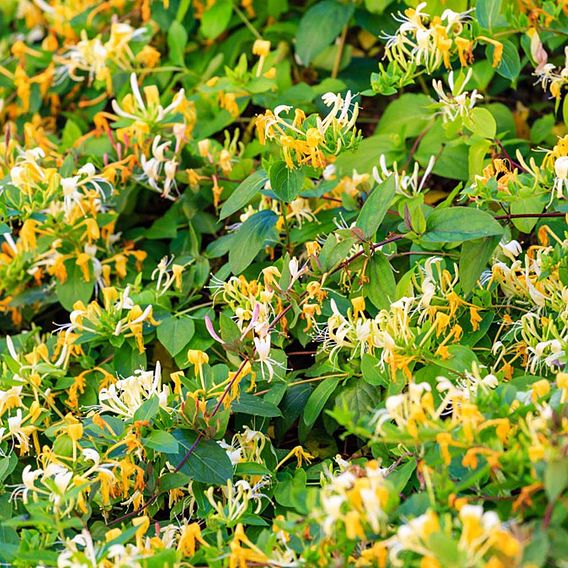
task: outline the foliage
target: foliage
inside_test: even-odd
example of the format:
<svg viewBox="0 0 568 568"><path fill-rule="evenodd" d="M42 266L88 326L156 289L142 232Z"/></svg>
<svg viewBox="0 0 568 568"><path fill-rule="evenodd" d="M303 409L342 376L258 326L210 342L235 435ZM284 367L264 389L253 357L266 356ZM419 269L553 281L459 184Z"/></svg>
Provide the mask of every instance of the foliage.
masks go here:
<svg viewBox="0 0 568 568"><path fill-rule="evenodd" d="M0 328L0 562L18 567L37 566L358 566L463 567L565 566L568 562L568 230L568 114L566 44L568 17L566 2L519 0L396 2L392 0L109 0L6 0L0 4Z"/></svg>

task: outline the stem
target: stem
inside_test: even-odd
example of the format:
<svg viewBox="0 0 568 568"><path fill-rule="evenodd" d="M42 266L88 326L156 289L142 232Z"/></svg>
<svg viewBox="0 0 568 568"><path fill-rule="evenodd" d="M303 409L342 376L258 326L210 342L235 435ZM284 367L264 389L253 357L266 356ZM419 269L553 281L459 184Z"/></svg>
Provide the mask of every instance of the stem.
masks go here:
<svg viewBox="0 0 568 568"><path fill-rule="evenodd" d="M365 254L365 249L363 249L356 253L341 263L332 270L329 274L330 275L334 274L347 266L352 262L361 256ZM377 243L373 243L371 246L371 252L385 245L402 239L405 235L395 235Z"/></svg>
<svg viewBox="0 0 568 568"><path fill-rule="evenodd" d="M406 170L409 166L412 159L417 150L420 143L424 137L432 127L433 123L424 128L420 133L415 140L410 150L408 158L405 164L403 169Z"/></svg>
<svg viewBox="0 0 568 568"><path fill-rule="evenodd" d="M340 39L332 70L331 77L333 79L337 78L340 68L347 34L348 30L348 25L346 24L343 28Z"/></svg>
<svg viewBox="0 0 568 568"><path fill-rule="evenodd" d="M199 304L191 306L181 311L176 314L178 316L183 315L192 311L205 307L211 306L214 303L210 301Z"/></svg>
<svg viewBox="0 0 568 568"><path fill-rule="evenodd" d="M566 213L558 212L549 212L547 213L530 213L514 214L510 214L500 215L495 217L496 220L506 220L520 218L561 218L566 216Z"/></svg>
<svg viewBox="0 0 568 568"><path fill-rule="evenodd" d="M257 39L262 40L262 35L258 32L254 26L243 12L239 9L237 5L232 5L235 12L241 20L249 30Z"/></svg>
<svg viewBox="0 0 568 568"><path fill-rule="evenodd" d="M285 232L286 234L286 249L287 251L291 256L292 252L292 248L290 236L290 232L289 225L286 213L283 214Z"/></svg>

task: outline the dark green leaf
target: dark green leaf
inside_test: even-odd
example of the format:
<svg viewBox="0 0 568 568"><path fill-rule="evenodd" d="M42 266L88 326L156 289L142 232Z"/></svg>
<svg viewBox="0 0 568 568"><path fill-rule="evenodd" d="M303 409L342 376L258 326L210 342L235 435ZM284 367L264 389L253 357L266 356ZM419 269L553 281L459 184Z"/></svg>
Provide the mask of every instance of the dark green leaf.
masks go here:
<svg viewBox="0 0 568 568"><path fill-rule="evenodd" d="M192 338L195 330L195 326L192 318L185 316L179 317L171 316L166 319L161 321L157 329L157 336L159 340L173 357L179 354Z"/></svg>
<svg viewBox="0 0 568 568"><path fill-rule="evenodd" d="M367 272L368 282L366 282L363 288L364 293L378 309L388 309L392 302L396 301L396 282L392 268L386 256L380 251L375 251L368 265Z"/></svg>
<svg viewBox="0 0 568 568"><path fill-rule="evenodd" d="M178 451L179 446L175 437L171 434L169 432L156 430L150 433L150 435L142 439L142 442L144 446L157 451L170 454Z"/></svg>
<svg viewBox="0 0 568 568"><path fill-rule="evenodd" d="M502 59L496 70L498 74L514 82L518 78L521 68L521 63L517 47L509 40L503 40L503 50ZM489 51L491 58L493 54L493 46L491 46Z"/></svg>
<svg viewBox="0 0 568 568"><path fill-rule="evenodd" d="M67 280L63 283L57 281L55 288L57 298L63 307L70 312L73 310L73 304L79 300L85 304L89 302L93 293L95 284L95 280L91 269L90 282L85 281L80 267L76 264L74 260L64 262L67 272Z"/></svg>
<svg viewBox="0 0 568 568"><path fill-rule="evenodd" d="M191 450L191 454L179 470L198 482L216 485L221 485L233 477L233 467L227 453L215 441L202 439L195 446L197 435L193 432L182 429L176 429L172 433L179 443L179 452L172 456L170 461L176 468Z"/></svg>
<svg viewBox="0 0 568 568"><path fill-rule="evenodd" d="M220 220L224 219L239 210L250 202L254 197L264 186L268 178L264 170L260 169L248 176L234 191L222 206L220 214Z"/></svg>
<svg viewBox="0 0 568 568"><path fill-rule="evenodd" d="M317 419L328 400L336 389L339 382L339 378L333 377L324 380L317 386L311 394L306 404L303 415L303 421L307 426L311 426Z"/></svg>
<svg viewBox="0 0 568 568"><path fill-rule="evenodd" d="M427 231L422 237L422 241L426 243L448 243L473 240L491 236L499 236L503 234L503 227L488 213L475 208L459 207L434 210L427 219Z"/></svg>
<svg viewBox="0 0 568 568"><path fill-rule="evenodd" d="M234 412L246 414L254 416L269 417L281 417L282 415L278 407L274 404L260 397L245 393L242 393L239 399L234 401L231 406Z"/></svg>
<svg viewBox="0 0 568 568"><path fill-rule="evenodd" d="M395 195L396 188L394 176L391 175L383 182L374 188L364 204L357 220L357 227L361 228L366 237L370 238L374 236L376 232L383 220L392 202Z"/></svg>
<svg viewBox="0 0 568 568"><path fill-rule="evenodd" d="M313 58L324 50L340 33L342 29L348 22L354 11L354 6L350 4L343 4L336 0L324 0L314 5L306 11L300 22L296 36L296 51L303 65L309 65Z"/></svg>
<svg viewBox="0 0 568 568"><path fill-rule="evenodd" d="M158 413L159 409L159 398L155 395L153 395L148 399L135 411L134 416L134 421L149 421Z"/></svg>
<svg viewBox="0 0 568 568"><path fill-rule="evenodd" d="M253 215L244 222L235 234L229 254L229 265L233 273L238 274L244 270L249 265L264 246L269 237L272 233L278 217L272 210L263 210Z"/></svg>
<svg viewBox="0 0 568 568"><path fill-rule="evenodd" d="M495 236L463 242L459 263L459 272L460 280L463 292L467 295L472 291L493 253L500 240L500 236Z"/></svg>

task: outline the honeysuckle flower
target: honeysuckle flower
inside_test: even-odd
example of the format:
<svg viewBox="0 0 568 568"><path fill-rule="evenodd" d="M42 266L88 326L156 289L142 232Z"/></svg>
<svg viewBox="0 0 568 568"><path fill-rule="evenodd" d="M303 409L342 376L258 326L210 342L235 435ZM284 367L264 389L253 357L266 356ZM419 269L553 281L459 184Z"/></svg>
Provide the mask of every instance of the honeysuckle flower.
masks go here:
<svg viewBox="0 0 568 568"><path fill-rule="evenodd" d="M556 191L556 197L560 199L564 198L565 189L568 195L568 156L563 156L556 159L554 165L555 176L553 191Z"/></svg>
<svg viewBox="0 0 568 568"><path fill-rule="evenodd" d="M254 343L257 362L261 364L262 375L265 379L265 373L268 372L268 383L274 378L274 366L283 368L283 365L270 357L271 345L271 338L269 333L263 337L254 337L253 341Z"/></svg>
<svg viewBox="0 0 568 568"><path fill-rule="evenodd" d="M275 140L280 146L284 160L288 168L292 169L299 165L308 164L316 168L325 168L342 151L354 146L358 140L358 134L355 125L358 114L358 103L352 104L353 96L349 90L344 99L341 95L329 92L323 95L324 104L332 108L325 117L315 116L316 126L305 127L306 120L304 113L296 108L295 116L292 121L284 119L281 114L289 114L292 108L287 105L278 105L273 112L269 110L256 118L256 126L261 144L265 144L267 140Z"/></svg>
<svg viewBox="0 0 568 568"><path fill-rule="evenodd" d="M515 240L512 240L506 243L500 242L499 245L504 255L512 261L516 261L516 259L522 252L522 247L519 242Z"/></svg>
<svg viewBox="0 0 568 568"><path fill-rule="evenodd" d="M256 76L258 77L262 74L265 58L269 55L271 44L268 40L257 39L253 44L252 53L255 55L259 56L259 61L257 67Z"/></svg>
<svg viewBox="0 0 568 568"><path fill-rule="evenodd" d="M231 525L239 520L245 512L249 509L249 505L252 505L252 511L258 512L262 506L262 499L269 499L266 495L259 490L268 484L268 480L262 480L258 483L252 486L246 481L242 479L234 483L229 480L226 485L221 488L222 492L222 497L219 501L215 497L215 487L210 487L205 493L206 497L213 508L215 512L213 516Z"/></svg>
<svg viewBox="0 0 568 568"><path fill-rule="evenodd" d="M138 84L137 74L133 73L130 76L130 83L132 94L128 94L121 102L120 106L116 100L112 100L112 107L115 113L120 117L148 123L154 123L162 121L167 115L177 110L185 99L185 94L184 89L180 89L176 94L170 104L165 107L161 106L157 87L153 85L144 87L144 97L143 97Z"/></svg>
<svg viewBox="0 0 568 568"><path fill-rule="evenodd" d="M420 165L415 161L413 170L411 174L407 174L406 170L398 171L398 167L396 161L392 166L392 171L387 166L385 157L383 153L379 159L380 170L374 165L372 172L373 177L377 183L382 183L392 175L395 181L396 192L407 197L412 197L421 193L424 188L427 179L433 170L435 163L435 156L431 156L424 172L419 181L419 175Z"/></svg>
<svg viewBox="0 0 568 568"><path fill-rule="evenodd" d="M158 398L160 407L169 412L168 401L170 390L169 385L161 385L161 366L158 361L154 371L136 370L133 375L127 378L118 380L114 383L99 391L99 404L96 409L120 415L128 419L133 417L137 409L147 400L153 396Z"/></svg>
<svg viewBox="0 0 568 568"><path fill-rule="evenodd" d="M217 333L214 328L213 324L209 316L207 314L204 318L206 329L213 339L221 344L225 343Z"/></svg>
<svg viewBox="0 0 568 568"><path fill-rule="evenodd" d="M483 96L474 89L471 93L464 90L472 75L473 69L470 67L464 77L459 79L457 83L454 80L454 72L451 71L448 76L448 83L450 87L450 95L446 94L441 80L433 80L432 84L438 96L441 114L444 122L453 121L459 117L468 117L478 100L482 100Z"/></svg>

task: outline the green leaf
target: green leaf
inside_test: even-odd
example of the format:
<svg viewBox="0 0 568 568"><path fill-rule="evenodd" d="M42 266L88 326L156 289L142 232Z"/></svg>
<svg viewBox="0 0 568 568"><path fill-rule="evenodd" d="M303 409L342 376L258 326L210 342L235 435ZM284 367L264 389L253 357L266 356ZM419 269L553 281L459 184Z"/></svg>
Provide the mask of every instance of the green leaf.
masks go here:
<svg viewBox="0 0 568 568"><path fill-rule="evenodd" d="M545 491L550 501L556 500L564 491L568 484L568 459L557 459L557 460L549 462L546 467L544 478Z"/></svg>
<svg viewBox="0 0 568 568"><path fill-rule="evenodd" d="M379 401L379 395L381 391L374 386L359 380L354 383L339 394L336 399L336 407L345 409L350 413L355 421L360 417L364 416L376 408Z"/></svg>
<svg viewBox="0 0 568 568"><path fill-rule="evenodd" d="M132 374L133 370L146 367L147 359L146 352L139 353L138 348L134 347L129 343L124 343L119 349L115 351L113 362L113 367L117 374L127 377Z"/></svg>
<svg viewBox="0 0 568 568"><path fill-rule="evenodd" d="M155 395L153 395L143 403L135 412L133 417L134 421L150 421L158 413L159 409L159 398Z"/></svg>
<svg viewBox="0 0 568 568"><path fill-rule="evenodd" d="M171 316L161 322L157 329L157 335L158 339L171 355L173 357L179 354L192 338L195 330L195 326L192 318L188 317L179 317Z"/></svg>
<svg viewBox="0 0 568 568"><path fill-rule="evenodd" d="M278 161L271 166L270 171L270 184L272 190L280 200L288 203L294 200L299 194L302 188L304 180L304 173L302 169L295 168L289 169L284 161Z"/></svg>
<svg viewBox="0 0 568 568"><path fill-rule="evenodd" d="M475 11L476 16L481 27L482 27L488 30L492 30L496 23L500 13L502 1L500 0L477 0Z"/></svg>
<svg viewBox="0 0 568 568"><path fill-rule="evenodd" d="M169 491L180 487L187 486L191 480L191 478L183 473L178 472L176 473L167 473L160 476L160 491ZM177 439L176 442L177 445Z"/></svg>
<svg viewBox="0 0 568 568"><path fill-rule="evenodd" d="M80 267L75 262L75 260L65 261L67 276L67 280L63 283L57 281L55 288L56 297L62 306L70 313L73 309L73 304L79 300L86 304L90 300L94 290L95 280L91 270L91 275L89 283L85 281Z"/></svg>
<svg viewBox="0 0 568 568"><path fill-rule="evenodd" d="M307 401L303 415L303 422L309 427L313 425L330 397L336 389L339 382L339 378L334 377L323 380L314 390Z"/></svg>
<svg viewBox="0 0 568 568"><path fill-rule="evenodd" d="M63 130L62 135L62 149L65 150L72 147L78 139L82 137L82 132L78 125L72 120L68 119Z"/></svg>
<svg viewBox="0 0 568 568"><path fill-rule="evenodd" d="M427 231L422 237L422 241L426 243L449 243L467 241L492 236L499 236L503 235L503 227L488 213L478 209L463 207L453 207L434 210L427 219Z"/></svg>
<svg viewBox="0 0 568 568"><path fill-rule="evenodd" d="M479 107L475 107L471 113L471 119L467 121L466 126L475 134L483 138L489 139L493 139L496 134L497 125L495 119L489 110Z"/></svg>
<svg viewBox="0 0 568 568"><path fill-rule="evenodd" d="M239 274L253 261L256 256L265 245L272 233L278 217L272 210L263 210L253 215L245 221L234 235L232 245L229 252L229 265L233 274Z"/></svg>
<svg viewBox="0 0 568 568"><path fill-rule="evenodd" d="M485 164L485 158L492 146L492 142L483 138L482 140L478 140L469 146L468 159L468 177L473 179L475 175L481 175Z"/></svg>
<svg viewBox="0 0 568 568"><path fill-rule="evenodd" d="M500 240L501 236L493 236L464 242L461 251L459 263L459 275L463 293L467 295L472 291L493 253Z"/></svg>
<svg viewBox="0 0 568 568"><path fill-rule="evenodd" d="M320 263L322 270L326 271L329 270L339 262L344 260L351 249L355 241L355 237L342 239L338 240L336 233L331 233L326 240L322 248L318 259Z"/></svg>
<svg viewBox="0 0 568 568"><path fill-rule="evenodd" d="M179 451L171 453L170 463L177 468L190 450L192 453L179 470L198 482L215 485L222 485L233 476L233 466L225 450L220 447L215 441L202 439L196 444L197 433L182 429L177 429L172 432L179 445Z"/></svg>
<svg viewBox="0 0 568 568"><path fill-rule="evenodd" d="M169 454L178 452L179 446L178 442L174 436L168 432L156 430L150 433L150 435L142 439L143 445L149 448L160 452Z"/></svg>
<svg viewBox="0 0 568 568"><path fill-rule="evenodd" d="M14 561L18 555L20 539L17 532L14 528L0 524L0 564L7 566L13 566L12 561Z"/></svg>
<svg viewBox="0 0 568 568"><path fill-rule="evenodd" d="M217 0L213 5L204 12L201 21L201 31L206 38L211 39L215 39L226 30L229 24L232 14L233 7L232 0Z"/></svg>
<svg viewBox="0 0 568 568"><path fill-rule="evenodd" d="M220 220L224 219L239 210L250 202L255 196L264 186L268 178L264 170L260 169L250 175L237 187L223 205L220 214Z"/></svg>
<svg viewBox="0 0 568 568"><path fill-rule="evenodd" d="M260 397L245 393L242 393L239 399L234 401L231 406L234 412L255 416L268 417L281 417L282 415L280 409L274 404Z"/></svg>
<svg viewBox="0 0 568 568"><path fill-rule="evenodd" d="M258 463L254 462L242 462L236 465L236 473L238 476L251 475L271 475L271 471L263 464Z"/></svg>
<svg viewBox="0 0 568 568"><path fill-rule="evenodd" d="M374 236L376 232L383 220L395 196L396 188L394 176L391 175L383 182L374 188L365 202L358 217L356 224L364 233L366 237L370 238Z"/></svg>
<svg viewBox="0 0 568 568"><path fill-rule="evenodd" d="M342 152L338 157L335 163L336 169L339 175L351 175L354 169L361 173L370 173L373 167L378 164L381 155L385 155L386 163L391 163L403 157L401 149L396 147L393 141L394 134L390 133L371 136L362 140L358 143L356 149Z"/></svg>
<svg viewBox="0 0 568 568"><path fill-rule="evenodd" d="M322 52L340 33L343 28L348 22L354 12L355 7L351 4L343 4L336 0L324 0L314 5L306 11L300 22L296 36L296 51L302 63L308 66L315 56Z"/></svg>
<svg viewBox="0 0 568 568"><path fill-rule="evenodd" d="M399 494L403 492L410 479L416 468L416 462L412 461L408 461L397 468L391 473L388 476L388 480L394 485L396 493Z"/></svg>
<svg viewBox="0 0 568 568"><path fill-rule="evenodd" d="M379 309L388 309L391 303L396 300L396 282L392 268L386 256L380 251L375 251L369 263L367 272L368 282L364 285L363 289L365 296L369 298L375 307Z"/></svg>
<svg viewBox="0 0 568 568"><path fill-rule="evenodd" d="M510 212L513 214L525 214L529 213L534 214L539 214L543 212L546 206L546 197L542 195L531 195L524 197L519 197L510 203ZM522 232L528 234L533 230L538 220L537 216L534 218L517 218L511 219L512 222L517 229Z"/></svg>
<svg viewBox="0 0 568 568"><path fill-rule="evenodd" d="M394 0L365 0L365 9L371 13L382 14L385 10Z"/></svg>
<svg viewBox="0 0 568 568"><path fill-rule="evenodd" d="M404 139L418 136L428 125L434 113L432 106L432 100L428 95L407 93L401 96L388 105L379 122L375 134L391 134L395 133Z"/></svg>
<svg viewBox="0 0 568 568"><path fill-rule="evenodd" d="M173 21L168 30L167 40L169 51L169 57L174 64L184 66L184 52L186 44L187 44L188 36L186 29L179 21Z"/></svg>
<svg viewBox="0 0 568 568"><path fill-rule="evenodd" d="M375 356L365 353L361 359L361 372L364 380L371 385L378 386L388 386L389 380L379 368L379 361Z"/></svg>
<svg viewBox="0 0 568 568"><path fill-rule="evenodd" d="M440 562L442 566L464 566L464 561L465 553L458 548L458 543L442 532L433 532L428 538L429 548L436 551L436 557Z"/></svg>
<svg viewBox="0 0 568 568"><path fill-rule="evenodd" d="M502 40L503 48L503 52L501 61L496 70L498 74L514 82L518 78L521 68L521 63L517 47L509 40ZM489 58L491 59L493 55L494 46L489 46Z"/></svg>

